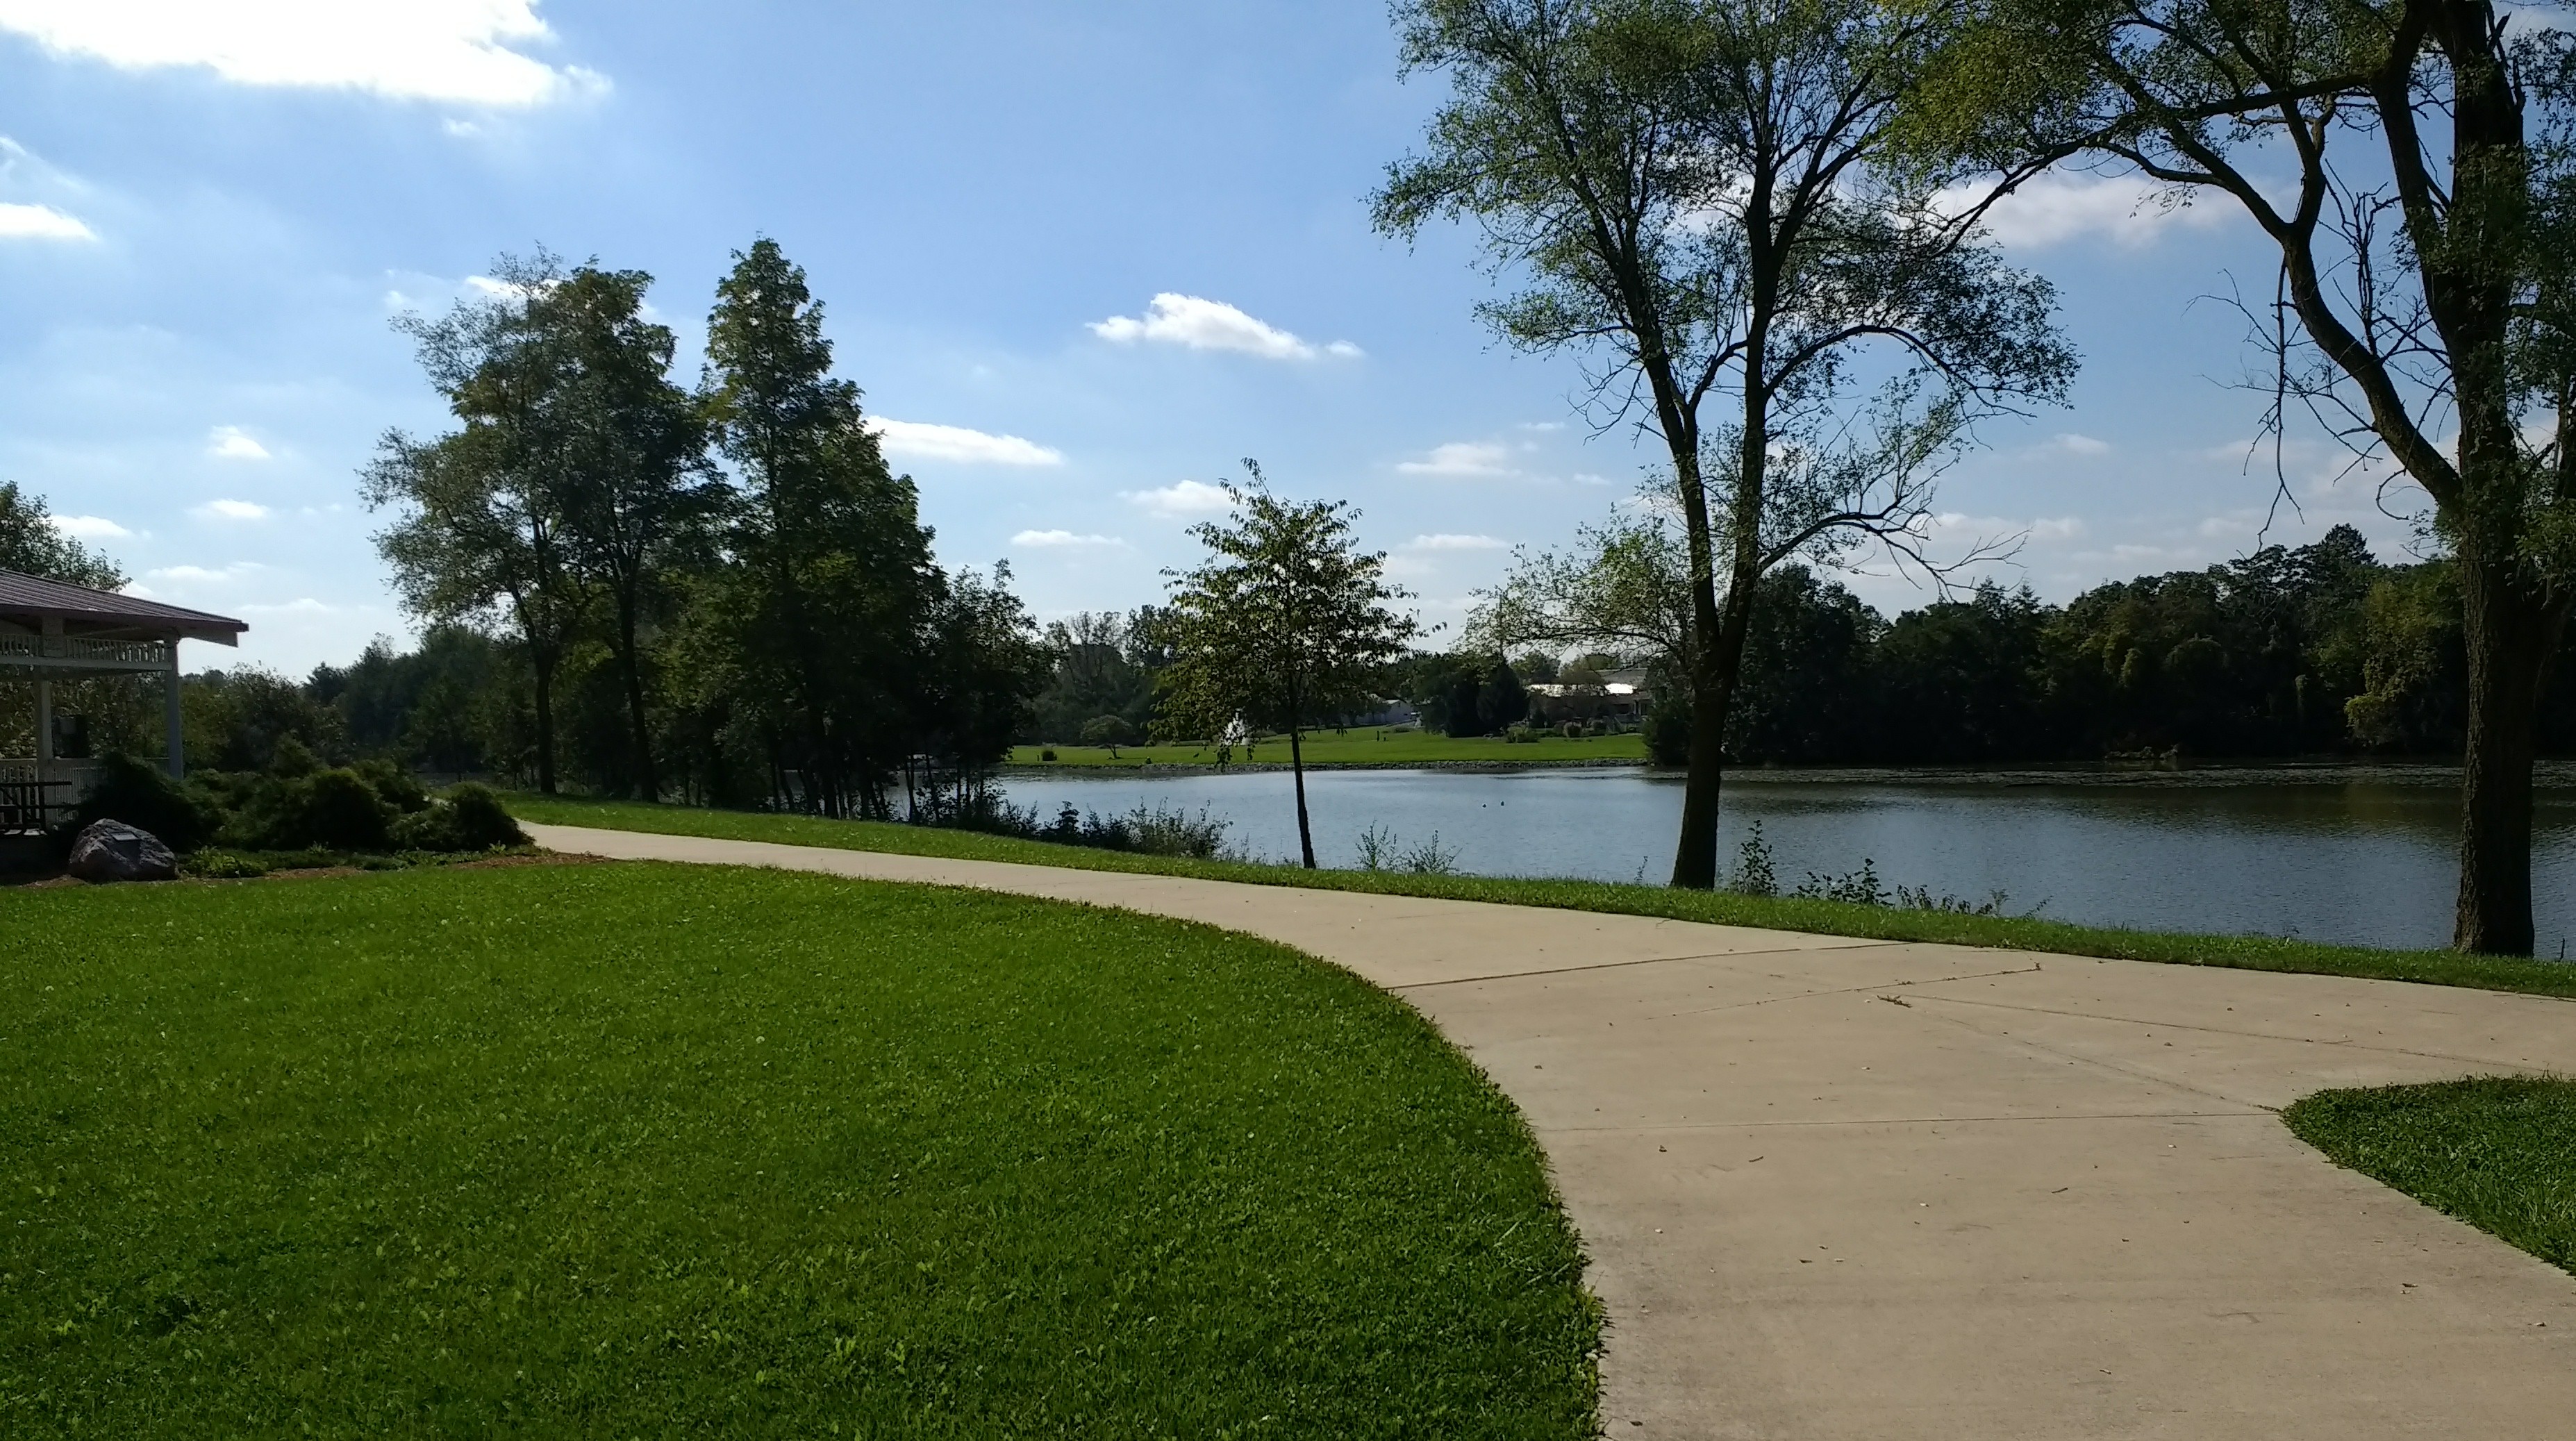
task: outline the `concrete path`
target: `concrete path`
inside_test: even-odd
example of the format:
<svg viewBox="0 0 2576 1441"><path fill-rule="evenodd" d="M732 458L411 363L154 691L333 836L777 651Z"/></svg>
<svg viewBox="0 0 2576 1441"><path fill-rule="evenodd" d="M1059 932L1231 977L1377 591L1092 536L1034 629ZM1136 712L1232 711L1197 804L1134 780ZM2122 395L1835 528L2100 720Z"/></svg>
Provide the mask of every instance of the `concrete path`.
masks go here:
<svg viewBox="0 0 2576 1441"><path fill-rule="evenodd" d="M1271 938L1338 962L1409 999L1471 1053L1522 1107L1547 1148L1613 1324L1604 1361L1607 1433L1614 1438L2320 1438L2576 1436L2576 1279L2323 1159L2290 1135L2272 1111L2318 1088L2539 1069L2576 1073L2576 1004L2447 988L1868 941L1580 913L531 825L545 846L608 856L759 865L986 888L1193 919Z"/></svg>

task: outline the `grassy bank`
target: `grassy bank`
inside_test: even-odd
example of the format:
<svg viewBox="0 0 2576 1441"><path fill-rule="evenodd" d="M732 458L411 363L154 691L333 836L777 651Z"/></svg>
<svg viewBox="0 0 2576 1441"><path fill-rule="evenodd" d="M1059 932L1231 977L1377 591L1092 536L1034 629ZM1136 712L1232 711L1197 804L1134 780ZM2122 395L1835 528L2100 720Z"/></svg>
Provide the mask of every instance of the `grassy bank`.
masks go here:
<svg viewBox="0 0 2576 1441"><path fill-rule="evenodd" d="M2291 1130L2334 1160L2570 1271L2576 1271L2576 1079L2500 1077L2431 1084L2330 1091L2302 1099L2283 1113Z"/></svg>
<svg viewBox="0 0 2576 1441"><path fill-rule="evenodd" d="M1273 945L1181 923L976 893L741 870L609 865L417 871L323 879L1 893L0 1172L10 1187L0 1257L0 1435L1105 1436L1584 1436L1597 1323L1535 1147L1511 1107L1410 1009L1337 970Z"/></svg>
<svg viewBox="0 0 2576 1441"><path fill-rule="evenodd" d="M1571 739L1548 733L1528 743L1509 743L1498 737L1456 738L1418 731L1397 732L1381 728L1319 733L1305 737L1301 748L1306 765L1323 767L1482 764L1498 765L1643 763L1646 754L1638 733ZM1011 765L1091 768L1157 765L1212 766L1217 762L1214 747L1201 745L1153 745L1116 748L1061 745L1016 747L1010 757ZM1232 762L1287 766L1291 758L1285 736L1265 738L1249 751L1236 747ZM1057 758L1051 763L1042 758L1051 750Z"/></svg>
<svg viewBox="0 0 2576 1441"><path fill-rule="evenodd" d="M2378 950L2257 936L2215 936L2097 928L2030 918L2001 917L1600 882L1333 871L1144 856L931 828L520 794L507 798L513 813L526 821L1064 867L1184 875L1224 880L1565 908L1892 940L1925 941L2162 962L2398 980L2576 998L2576 965L2435 951Z"/></svg>

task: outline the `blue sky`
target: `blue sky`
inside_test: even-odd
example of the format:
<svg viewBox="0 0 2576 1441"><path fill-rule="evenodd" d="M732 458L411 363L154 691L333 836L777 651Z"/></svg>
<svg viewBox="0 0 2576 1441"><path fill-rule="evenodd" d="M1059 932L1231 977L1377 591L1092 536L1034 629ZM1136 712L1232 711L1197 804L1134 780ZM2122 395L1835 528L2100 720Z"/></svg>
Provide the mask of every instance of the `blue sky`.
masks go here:
<svg viewBox="0 0 2576 1441"><path fill-rule="evenodd" d="M1577 364L1500 348L1471 314L1491 289L1465 233L1433 234L1411 250L1370 232L1364 198L1442 95L1436 77L1401 82L1381 3L828 3L823 0L383 0L336 7L282 0L0 0L0 466L162 598L249 620L243 658L297 673L409 626L390 600L353 479L385 429L436 430L445 419L389 318L466 295L497 253L535 246L650 272L693 379L706 308L731 251L769 234L810 272L845 374L860 383L952 566L1007 560L1040 617L1153 600L1216 483L1254 455L1284 492L1352 499L1429 621L1455 623L1519 543L1555 544L1632 492L1655 453L1624 432L1596 436L1573 410ZM2029 531L2003 578L2061 600L2098 581L2216 561L2251 550L2271 499L2270 458L2246 459L2262 399L2233 387L2253 362L2239 318L2200 297L2271 280L2260 236L2216 203L2169 216L2119 180L2051 179L1997 220L2015 257L2055 279L2085 367L2070 409L1994 426L1942 489L1945 540ZM2283 512L2271 538L2296 543L2350 520L2393 555L2407 532L2312 434L2289 451L2302 517ZM1850 582L1883 610L1921 603L1915 584L1877 573Z"/></svg>

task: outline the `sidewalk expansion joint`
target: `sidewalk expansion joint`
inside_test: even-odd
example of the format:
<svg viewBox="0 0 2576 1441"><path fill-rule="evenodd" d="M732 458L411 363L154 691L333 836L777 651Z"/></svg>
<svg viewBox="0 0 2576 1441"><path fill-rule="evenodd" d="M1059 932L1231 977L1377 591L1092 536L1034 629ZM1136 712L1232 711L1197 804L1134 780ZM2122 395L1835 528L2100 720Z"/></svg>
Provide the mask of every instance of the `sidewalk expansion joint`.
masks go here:
<svg viewBox="0 0 2576 1441"><path fill-rule="evenodd" d="M1960 1005L2158 1029L2380 1052L2431 1060L2534 1069L2527 1062L2498 1060L2492 1057L2420 1050L2362 1040L2348 1035L2330 1038L2267 1032L2183 1022L2161 1021L2128 1016L1948 996L1926 991L1918 998Z"/></svg>
<svg viewBox="0 0 2576 1441"><path fill-rule="evenodd" d="M1606 970L1658 964L1729 960L1759 956L1802 955L1869 949L1901 944L1896 942L1865 941L1857 945L1819 947L1805 946L1673 956L1662 956L1530 970L1502 972L1389 985L1383 989L1397 991ZM1834 994L1839 992L1817 992L1801 994ZM1880 983L1878 989L1894 983Z"/></svg>

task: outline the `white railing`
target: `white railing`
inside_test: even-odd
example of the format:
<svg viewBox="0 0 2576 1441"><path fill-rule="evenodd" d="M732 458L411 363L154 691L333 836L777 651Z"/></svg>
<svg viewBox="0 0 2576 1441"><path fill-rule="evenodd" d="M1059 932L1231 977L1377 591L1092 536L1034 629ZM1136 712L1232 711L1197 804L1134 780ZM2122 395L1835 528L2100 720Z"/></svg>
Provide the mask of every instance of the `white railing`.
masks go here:
<svg viewBox="0 0 2576 1441"><path fill-rule="evenodd" d="M57 797L69 803L84 798L96 787L100 774L100 762L87 759L56 759L45 763L31 758L0 758L0 784L25 784L43 781L68 783L70 789Z"/></svg>
<svg viewBox="0 0 2576 1441"><path fill-rule="evenodd" d="M169 643L149 640L103 640L74 637L49 637L27 634L0 634L0 662L11 660L49 660L75 664L84 663L122 667L167 666L170 655Z"/></svg>

